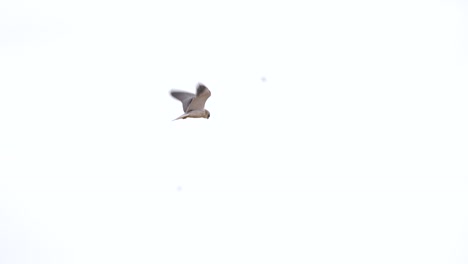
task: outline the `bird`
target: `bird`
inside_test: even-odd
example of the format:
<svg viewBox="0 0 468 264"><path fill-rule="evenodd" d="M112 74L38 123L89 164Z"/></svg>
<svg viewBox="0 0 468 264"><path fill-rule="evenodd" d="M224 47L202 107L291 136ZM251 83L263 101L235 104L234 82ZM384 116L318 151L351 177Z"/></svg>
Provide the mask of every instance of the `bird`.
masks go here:
<svg viewBox="0 0 468 264"><path fill-rule="evenodd" d="M171 90L170 93L174 98L179 100L182 102L184 114L173 120L174 121L179 119L194 118L203 118L210 119L210 112L204 108L207 100L211 95L210 90L203 84L199 83L196 90L196 95L188 92L176 90Z"/></svg>

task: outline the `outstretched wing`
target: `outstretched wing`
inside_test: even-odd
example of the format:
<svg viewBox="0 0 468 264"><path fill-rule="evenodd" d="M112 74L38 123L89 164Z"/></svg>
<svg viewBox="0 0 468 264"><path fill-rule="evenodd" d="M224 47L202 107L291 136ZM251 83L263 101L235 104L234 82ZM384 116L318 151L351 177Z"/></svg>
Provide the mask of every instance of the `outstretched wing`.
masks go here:
<svg viewBox="0 0 468 264"><path fill-rule="evenodd" d="M190 102L186 112L193 110L203 110L205 106L207 99L211 96L211 92L210 91L207 87L202 84L198 84L196 96Z"/></svg>
<svg viewBox="0 0 468 264"><path fill-rule="evenodd" d="M183 105L183 108L184 112L187 112L187 110L193 99L194 98L196 97L195 94L190 93L182 91L172 90L171 90L170 94L175 98L181 101Z"/></svg>

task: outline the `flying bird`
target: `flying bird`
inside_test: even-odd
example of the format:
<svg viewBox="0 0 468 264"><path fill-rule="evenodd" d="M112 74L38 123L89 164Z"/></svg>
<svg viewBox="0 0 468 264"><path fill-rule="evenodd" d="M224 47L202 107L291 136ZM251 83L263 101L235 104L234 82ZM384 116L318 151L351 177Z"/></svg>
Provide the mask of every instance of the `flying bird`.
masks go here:
<svg viewBox="0 0 468 264"><path fill-rule="evenodd" d="M181 101L183 106L184 114L173 120L189 118L203 118L210 119L210 112L204 108L207 100L211 95L210 91L207 87L200 83L199 83L196 91L196 95L188 92L175 90L171 90L170 94L175 98Z"/></svg>

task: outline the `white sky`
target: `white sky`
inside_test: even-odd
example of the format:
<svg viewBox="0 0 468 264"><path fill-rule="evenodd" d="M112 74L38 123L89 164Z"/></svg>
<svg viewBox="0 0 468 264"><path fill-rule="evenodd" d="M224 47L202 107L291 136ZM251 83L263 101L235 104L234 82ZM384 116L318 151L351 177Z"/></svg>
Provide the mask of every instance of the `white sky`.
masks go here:
<svg viewBox="0 0 468 264"><path fill-rule="evenodd" d="M217 1L29 1L7 0L0 3L0 264L21 263L409 263L468 263L468 127L467 123L468 103L468 5L460 1L238 1L230 3ZM206 106L212 118L170 121L182 114L182 105L168 95L171 88L194 91L198 81L208 86L213 93Z"/></svg>

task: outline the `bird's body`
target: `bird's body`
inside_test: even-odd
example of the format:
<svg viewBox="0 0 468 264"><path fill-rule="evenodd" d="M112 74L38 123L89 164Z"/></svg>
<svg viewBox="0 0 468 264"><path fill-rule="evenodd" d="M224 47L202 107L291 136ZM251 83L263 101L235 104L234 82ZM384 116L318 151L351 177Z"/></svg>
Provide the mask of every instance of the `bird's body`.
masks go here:
<svg viewBox="0 0 468 264"><path fill-rule="evenodd" d="M185 113L174 120L189 118L204 118L208 119L210 116L210 112L204 108L205 104L207 100L211 95L210 91L207 87L202 84L198 84L196 95L191 93L185 92L183 91L171 90L170 94L175 98L181 101L183 105L183 109Z"/></svg>

